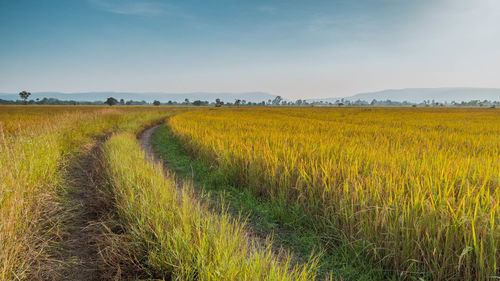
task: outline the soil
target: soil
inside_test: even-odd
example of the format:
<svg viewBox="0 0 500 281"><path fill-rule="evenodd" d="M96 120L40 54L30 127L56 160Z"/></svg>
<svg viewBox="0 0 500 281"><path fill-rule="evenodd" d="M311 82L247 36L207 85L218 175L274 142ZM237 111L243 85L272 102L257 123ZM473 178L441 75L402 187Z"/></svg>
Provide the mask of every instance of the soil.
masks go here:
<svg viewBox="0 0 500 281"><path fill-rule="evenodd" d="M157 125L147 129L140 135L139 140L141 144L142 149L146 152L146 157L150 160L158 161L160 160L159 156L155 153L152 147L151 139L153 134L160 125Z"/></svg>

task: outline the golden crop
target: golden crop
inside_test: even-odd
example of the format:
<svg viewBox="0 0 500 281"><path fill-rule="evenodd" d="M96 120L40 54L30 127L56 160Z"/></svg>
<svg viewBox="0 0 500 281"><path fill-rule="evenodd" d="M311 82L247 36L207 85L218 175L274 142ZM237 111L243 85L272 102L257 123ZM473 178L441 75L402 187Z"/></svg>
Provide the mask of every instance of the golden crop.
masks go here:
<svg viewBox="0 0 500 281"><path fill-rule="evenodd" d="M191 151L207 160L216 162L222 171L256 193L274 199L283 199L290 203L299 203L325 230L325 236L335 239L335 230L339 230L351 240L364 240L373 244L372 256L388 269L395 269L403 273L420 273L435 280L463 279L472 280L484 280L499 275L500 217L500 110L490 109L373 108L275 108L245 109L230 108L184 113L171 118L168 125Z"/></svg>

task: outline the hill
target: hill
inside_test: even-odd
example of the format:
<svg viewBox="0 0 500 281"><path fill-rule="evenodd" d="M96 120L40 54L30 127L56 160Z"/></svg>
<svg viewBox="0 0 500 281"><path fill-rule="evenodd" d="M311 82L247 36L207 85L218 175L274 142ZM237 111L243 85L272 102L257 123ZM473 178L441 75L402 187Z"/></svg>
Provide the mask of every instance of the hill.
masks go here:
<svg viewBox="0 0 500 281"><path fill-rule="evenodd" d="M388 100L401 102L405 101L419 103L425 100L434 100L437 102L450 102L454 101L458 102L476 100L483 100L500 101L500 89L496 88L409 88L405 89L392 89L375 92L361 93L343 98L350 101L361 100L369 102L374 99L379 100ZM326 98L324 99L313 99L319 101L335 102L341 98Z"/></svg>
<svg viewBox="0 0 500 281"><path fill-rule="evenodd" d="M457 102L475 100L491 100L500 101L500 89L492 88L409 88L407 89L394 89L368 93L361 93L345 98L349 100L357 100L359 99L369 101L374 99L379 100L385 100L389 99L395 101L421 102L425 100L434 100L437 102L448 102L455 101Z"/></svg>

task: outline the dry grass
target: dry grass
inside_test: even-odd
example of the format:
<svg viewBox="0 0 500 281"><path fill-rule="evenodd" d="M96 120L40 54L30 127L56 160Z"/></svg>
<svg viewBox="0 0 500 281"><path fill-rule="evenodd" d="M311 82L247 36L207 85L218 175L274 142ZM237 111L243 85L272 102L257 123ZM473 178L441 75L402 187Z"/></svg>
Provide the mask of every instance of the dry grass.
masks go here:
<svg viewBox="0 0 500 281"><path fill-rule="evenodd" d="M413 274L437 280L485 280L499 275L500 245L500 111L493 109L422 109L418 108L340 109L302 109L280 108L240 109L234 108L183 113L170 119L169 126L193 153L209 161L215 162L228 178L250 188L256 193L275 200L300 204L333 241L341 234L352 240L362 239L373 244L372 257L386 268L399 271L402 275Z"/></svg>

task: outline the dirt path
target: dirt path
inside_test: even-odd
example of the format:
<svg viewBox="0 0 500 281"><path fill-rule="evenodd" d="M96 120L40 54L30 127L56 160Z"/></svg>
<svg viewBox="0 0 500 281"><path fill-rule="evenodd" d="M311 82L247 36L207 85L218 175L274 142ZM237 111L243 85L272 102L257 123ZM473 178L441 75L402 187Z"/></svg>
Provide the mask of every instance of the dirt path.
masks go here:
<svg viewBox="0 0 500 281"><path fill-rule="evenodd" d="M156 125L146 130L140 135L139 139L141 144L142 149L146 152L146 155L149 160L159 161L160 158L158 156L153 150L151 141L153 133L160 127L160 125Z"/></svg>
<svg viewBox="0 0 500 281"><path fill-rule="evenodd" d="M103 280L99 272L101 258L96 244L97 230L95 226L99 216L98 214L103 207L100 203L98 192L99 185L97 178L97 169L99 168L97 156L100 147L101 141L96 141L94 144L87 146L81 154L70 161L68 170L65 180L70 188L67 193L63 196L64 201L60 203L64 211L60 214L62 221L62 225L57 242L53 261L45 265L45 274L41 277L45 280L83 280L88 281Z"/></svg>

